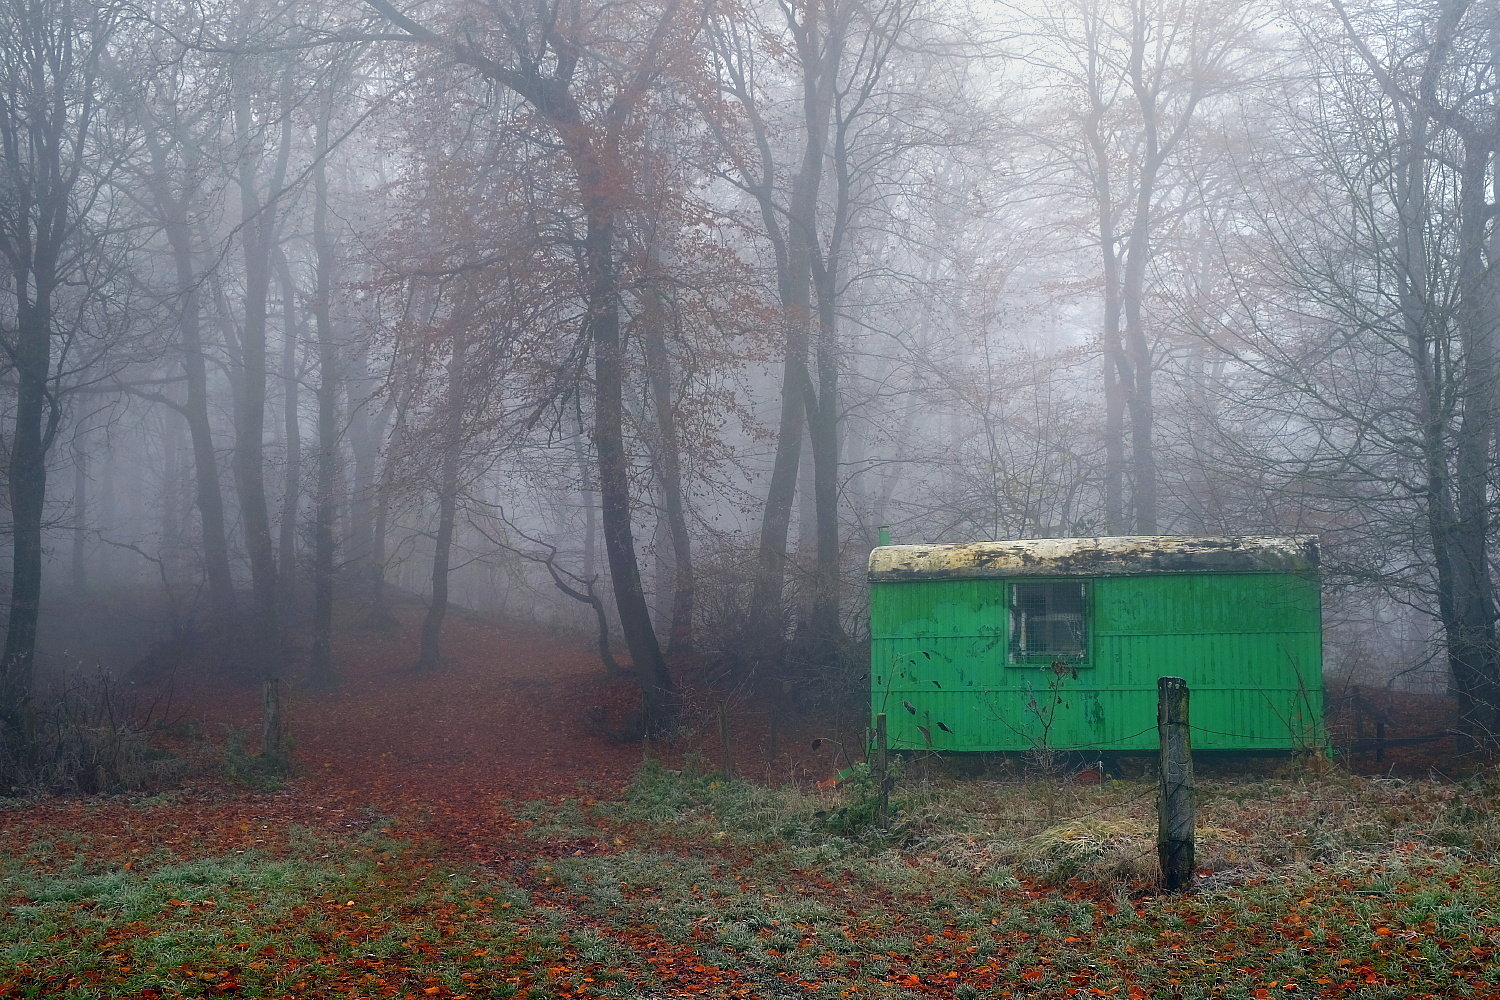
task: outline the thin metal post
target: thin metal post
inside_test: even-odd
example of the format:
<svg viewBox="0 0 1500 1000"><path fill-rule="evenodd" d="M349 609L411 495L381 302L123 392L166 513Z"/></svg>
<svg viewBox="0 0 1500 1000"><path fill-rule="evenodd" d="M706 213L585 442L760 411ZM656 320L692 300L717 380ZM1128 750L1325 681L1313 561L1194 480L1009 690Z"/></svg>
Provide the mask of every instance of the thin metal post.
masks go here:
<svg viewBox="0 0 1500 1000"><path fill-rule="evenodd" d="M878 790L878 807L877 820L883 830L888 823L889 785L888 769L887 720L886 715L882 713L876 716L876 732L874 772L873 776Z"/></svg>

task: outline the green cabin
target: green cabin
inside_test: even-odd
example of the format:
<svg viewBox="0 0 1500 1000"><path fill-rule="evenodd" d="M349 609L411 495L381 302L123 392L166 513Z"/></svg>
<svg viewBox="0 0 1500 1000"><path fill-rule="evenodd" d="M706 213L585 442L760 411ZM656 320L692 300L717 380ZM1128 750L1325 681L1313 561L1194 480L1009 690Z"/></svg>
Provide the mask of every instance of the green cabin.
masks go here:
<svg viewBox="0 0 1500 1000"><path fill-rule="evenodd" d="M1040 747L1085 753L1155 751L1158 677L1185 677L1190 690L1193 749L1272 754L1323 746L1321 612L1317 540L1313 537L1217 537L1139 536L879 546L870 555L872 714L886 714L890 747L955 751L1025 751Z"/></svg>

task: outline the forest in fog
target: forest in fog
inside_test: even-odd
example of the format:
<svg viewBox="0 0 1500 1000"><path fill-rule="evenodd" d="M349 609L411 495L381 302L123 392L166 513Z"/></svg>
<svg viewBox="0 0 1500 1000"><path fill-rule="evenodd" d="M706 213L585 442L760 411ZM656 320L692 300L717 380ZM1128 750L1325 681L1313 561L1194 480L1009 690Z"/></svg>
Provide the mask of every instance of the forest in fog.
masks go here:
<svg viewBox="0 0 1500 1000"><path fill-rule="evenodd" d="M864 565L883 525L896 543L1125 535L1317 535L1321 542L1328 676L1456 694L1471 733L1500 734L1494 554L1500 386L1500 0L1047 0L12 0L0 6L0 414L6 637L0 668L0 737L20 740L54 680L83 667L67 612L104 593L151 595L161 634L229 634L243 676L337 684L335 610L378 624L399 599L423 602L419 670L443 669L442 621L452 605L600 636L601 656L633 665L647 732L676 718L681 664L692 658L790 705L864 688L869 625Z"/></svg>

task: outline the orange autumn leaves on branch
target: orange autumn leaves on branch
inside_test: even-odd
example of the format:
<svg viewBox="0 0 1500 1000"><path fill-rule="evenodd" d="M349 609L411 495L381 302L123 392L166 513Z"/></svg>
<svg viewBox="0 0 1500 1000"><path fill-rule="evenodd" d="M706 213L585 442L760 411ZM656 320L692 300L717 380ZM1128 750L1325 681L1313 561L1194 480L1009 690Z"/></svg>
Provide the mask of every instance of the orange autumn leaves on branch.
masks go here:
<svg viewBox="0 0 1500 1000"><path fill-rule="evenodd" d="M677 2L626 5L571 2L546 7L500 2L458 5L448 11L453 21L419 22L385 0L369 0L370 6L410 39L472 70L519 101L518 121L531 127L522 137L534 149L551 153L568 186L556 185L541 210L555 212L578 275L575 303L580 334L577 360L592 359L593 444L596 450L606 550L619 619L641 687L643 727L650 732L669 726L679 713L678 694L647 610L633 534L630 444L626 437L624 391L629 368L623 314L629 278L625 248L632 210L643 203L647 130L654 117L671 114L668 96L675 86L700 87L702 51L692 43L700 27L700 11Z"/></svg>

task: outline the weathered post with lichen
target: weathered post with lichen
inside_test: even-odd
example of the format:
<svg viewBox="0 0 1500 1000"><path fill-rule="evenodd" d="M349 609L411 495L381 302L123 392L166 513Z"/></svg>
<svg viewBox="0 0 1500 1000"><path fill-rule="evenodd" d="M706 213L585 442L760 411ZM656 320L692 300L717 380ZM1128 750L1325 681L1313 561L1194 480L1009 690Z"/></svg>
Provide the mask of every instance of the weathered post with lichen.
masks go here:
<svg viewBox="0 0 1500 1000"><path fill-rule="evenodd" d="M263 683L263 709L261 757L274 761L280 758L283 747L279 690L279 681L275 678L270 678Z"/></svg>
<svg viewBox="0 0 1500 1000"><path fill-rule="evenodd" d="M879 826L883 829L887 826L888 812L888 770L887 719L885 713L876 715L875 740L875 756L872 776L876 785L878 806L877 819Z"/></svg>
<svg viewBox="0 0 1500 1000"><path fill-rule="evenodd" d="M1158 804L1158 851L1164 891L1174 892L1191 888L1194 870L1195 791L1189 731L1189 691L1185 680L1177 677L1159 677L1158 682L1158 725L1160 750Z"/></svg>

